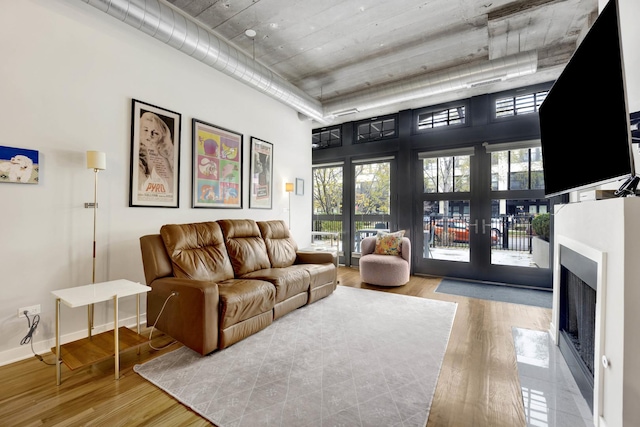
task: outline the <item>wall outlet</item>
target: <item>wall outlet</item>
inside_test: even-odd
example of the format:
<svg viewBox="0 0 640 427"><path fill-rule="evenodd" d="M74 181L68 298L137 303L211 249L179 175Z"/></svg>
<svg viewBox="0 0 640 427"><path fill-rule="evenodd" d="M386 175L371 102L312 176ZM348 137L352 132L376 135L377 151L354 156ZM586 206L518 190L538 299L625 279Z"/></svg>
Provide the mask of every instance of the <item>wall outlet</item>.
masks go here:
<svg viewBox="0 0 640 427"><path fill-rule="evenodd" d="M25 317L24 311L28 312L29 316L32 316L41 312L41 307L38 303L38 305L29 306L27 307L23 307L18 309L18 317L20 318Z"/></svg>

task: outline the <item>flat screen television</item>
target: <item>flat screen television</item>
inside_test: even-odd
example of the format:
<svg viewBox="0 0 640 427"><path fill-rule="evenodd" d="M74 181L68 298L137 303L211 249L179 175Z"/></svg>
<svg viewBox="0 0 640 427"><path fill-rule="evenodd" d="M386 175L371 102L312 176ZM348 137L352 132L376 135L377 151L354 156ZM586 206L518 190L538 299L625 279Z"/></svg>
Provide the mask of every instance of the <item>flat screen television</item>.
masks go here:
<svg viewBox="0 0 640 427"><path fill-rule="evenodd" d="M634 191L638 181L635 172L628 107L626 96L624 69L617 0L610 0L603 9L574 53L562 73L554 83L539 109L541 144L546 198L621 180L625 180L616 193L621 196Z"/></svg>

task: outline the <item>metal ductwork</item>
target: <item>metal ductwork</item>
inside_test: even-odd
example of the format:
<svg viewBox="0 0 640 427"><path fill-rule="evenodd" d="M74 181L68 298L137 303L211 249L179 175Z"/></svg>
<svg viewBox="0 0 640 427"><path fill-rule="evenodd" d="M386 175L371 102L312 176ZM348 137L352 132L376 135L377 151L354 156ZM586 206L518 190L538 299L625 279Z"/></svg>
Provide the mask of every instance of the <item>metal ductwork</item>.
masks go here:
<svg viewBox="0 0 640 427"><path fill-rule="evenodd" d="M494 83L512 78L535 73L537 69L538 56L536 51L528 51L493 60L461 65L437 72L365 90L351 96L347 96L324 103L324 117L335 117L351 113L357 108L357 112L380 107L394 103L399 103L447 92Z"/></svg>
<svg viewBox="0 0 640 427"><path fill-rule="evenodd" d="M183 14L170 5L160 0L81 0L147 34L216 69L291 107L298 112L323 124L330 123L324 119L321 103L254 60L244 53L227 43L193 18Z"/></svg>
<svg viewBox="0 0 640 427"><path fill-rule="evenodd" d="M324 125L329 124L336 117L347 114L461 89L470 88L537 72L537 51L521 53L489 61L464 65L398 82L372 88L322 104L318 101L219 37L192 17L184 14L162 0L81 0L86 3L192 57L291 107L299 113L299 117L312 119Z"/></svg>

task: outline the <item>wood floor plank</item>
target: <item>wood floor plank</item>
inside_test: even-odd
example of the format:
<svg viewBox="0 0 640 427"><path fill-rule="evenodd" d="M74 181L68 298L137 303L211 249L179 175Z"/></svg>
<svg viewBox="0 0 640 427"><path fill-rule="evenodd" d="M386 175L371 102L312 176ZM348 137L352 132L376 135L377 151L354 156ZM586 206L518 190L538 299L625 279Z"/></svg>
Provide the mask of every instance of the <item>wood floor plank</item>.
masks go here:
<svg viewBox="0 0 640 427"><path fill-rule="evenodd" d="M412 276L410 282L399 288L385 288L361 283L358 269L339 267L340 285L458 303L449 343L445 354L428 421L428 427L490 426L495 427L525 427L525 420L512 333L513 327L547 331L551 317L551 309L475 299L434 292L441 279L437 277ZM139 355L135 350L122 353L120 360L120 380L113 379L113 360L107 360L88 367L71 371L63 366L61 386L56 386L55 369L34 358L0 367L0 425L5 426L174 426L178 425L207 426L211 424L135 373L132 367L177 348L181 345L177 343L159 352L143 344ZM158 348L171 343L171 339L156 331L152 344ZM46 362L54 363L54 356L50 353L43 355Z"/></svg>

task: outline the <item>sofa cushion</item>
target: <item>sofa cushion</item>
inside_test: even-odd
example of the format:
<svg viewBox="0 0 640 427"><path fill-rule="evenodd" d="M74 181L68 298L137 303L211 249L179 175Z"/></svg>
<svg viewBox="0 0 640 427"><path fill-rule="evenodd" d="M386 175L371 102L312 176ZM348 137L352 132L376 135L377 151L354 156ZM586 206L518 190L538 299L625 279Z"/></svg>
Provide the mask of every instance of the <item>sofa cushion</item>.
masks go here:
<svg viewBox="0 0 640 427"><path fill-rule="evenodd" d="M215 221L189 224L169 224L161 227L160 234L171 260L175 277L188 279L213 281L217 282L233 278L234 272L228 256L221 228Z"/></svg>
<svg viewBox="0 0 640 427"><path fill-rule="evenodd" d="M290 235L289 229L286 223L281 220L274 220L270 221L260 221L257 223L266 246L270 262L272 267L287 267L293 265L296 259L297 244Z"/></svg>
<svg viewBox="0 0 640 427"><path fill-rule="evenodd" d="M301 264L301 266L309 273L310 277L310 290L315 288L324 285L328 283L335 282L337 273L337 269L333 263L327 264Z"/></svg>
<svg viewBox="0 0 640 427"><path fill-rule="evenodd" d="M275 304L275 289L271 283L259 280L236 279L232 279L218 283L218 287L220 298L220 316L221 328L226 328L253 317L272 310Z"/></svg>
<svg viewBox="0 0 640 427"><path fill-rule="evenodd" d="M242 276L242 278L249 279L258 279L270 282L275 287L276 293L276 304L300 293L307 292L309 287L310 280L310 276L304 265L293 265L293 266L277 268L271 268L255 271Z"/></svg>
<svg viewBox="0 0 640 427"><path fill-rule="evenodd" d="M217 221L222 230L227 251L229 257L236 277L239 278L250 272L271 267L265 244L258 227L255 221L247 219L227 219Z"/></svg>

